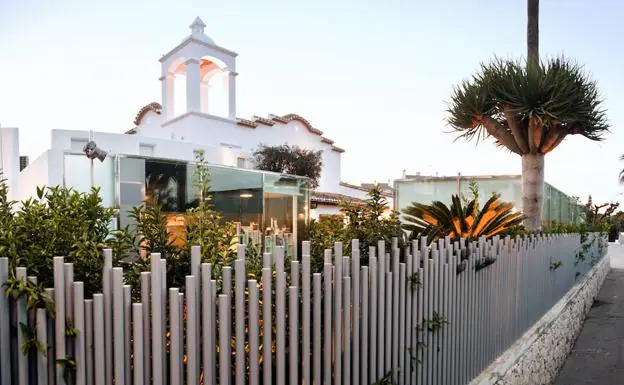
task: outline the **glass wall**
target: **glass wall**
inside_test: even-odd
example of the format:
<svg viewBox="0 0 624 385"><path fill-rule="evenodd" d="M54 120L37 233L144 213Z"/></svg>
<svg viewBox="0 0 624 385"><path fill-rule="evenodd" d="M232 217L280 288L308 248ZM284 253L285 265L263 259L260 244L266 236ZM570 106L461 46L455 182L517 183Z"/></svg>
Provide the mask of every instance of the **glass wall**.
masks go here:
<svg viewBox="0 0 624 385"><path fill-rule="evenodd" d="M242 240L251 241L268 251L275 245L286 245L288 254L294 256L298 253L300 242L306 238L309 218L309 184L306 178L213 165L209 165L210 177L210 191L214 208L223 215L224 220L233 222ZM185 211L198 205L199 192L193 183L196 167L193 163L132 156L115 156L107 158L103 164L97 162L94 166L96 171L95 184L102 186L106 205L119 207L119 226L133 225L133 221L129 213L132 208L143 203L159 202L167 216L169 234L183 235L185 231ZM65 184L85 192L89 186L89 161L82 155L66 154L65 159Z"/></svg>
<svg viewBox="0 0 624 385"><path fill-rule="evenodd" d="M402 210L414 202L428 204L434 201L440 201L448 205L452 203L452 195L458 195L458 192L467 197L471 196L469 185L471 178L467 177L456 178L454 177L432 177L418 180L398 181L395 184L396 192L395 209ZM501 194L501 198L505 201L514 203L517 207L521 207L521 186L519 177L502 177L496 178L484 178L475 180L478 185L480 194L479 199L481 206L495 193Z"/></svg>
<svg viewBox="0 0 624 385"><path fill-rule="evenodd" d="M441 201L447 205L451 205L451 195L457 195L458 191L466 196L470 196L469 187L470 177L459 178L445 177L436 178L432 177L418 180L396 181L395 186L396 190L395 209L402 210L414 202L428 204L435 200ZM572 198L545 182L544 195L543 220L573 223L577 223L581 221L580 207ZM518 208L522 208L521 181L521 176L481 178L476 180L480 193L480 202L482 206L493 193L499 193L504 201L511 202Z"/></svg>

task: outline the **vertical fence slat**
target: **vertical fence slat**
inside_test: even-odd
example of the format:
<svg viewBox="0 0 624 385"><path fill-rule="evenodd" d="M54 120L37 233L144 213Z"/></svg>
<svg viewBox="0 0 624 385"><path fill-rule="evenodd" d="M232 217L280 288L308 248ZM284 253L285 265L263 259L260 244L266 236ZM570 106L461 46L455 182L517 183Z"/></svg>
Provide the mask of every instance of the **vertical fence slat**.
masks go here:
<svg viewBox="0 0 624 385"><path fill-rule="evenodd" d="M190 265L191 275L196 277L195 288L196 286L195 295L196 311L195 309L196 319L195 324L197 328L197 338L195 346L196 349L195 353L198 373L199 376L200 368L202 363L201 358L201 342L200 338L201 334L201 319L202 311L201 292L201 288L204 283L201 273L201 250L200 246L191 246L191 267Z"/></svg>
<svg viewBox="0 0 624 385"><path fill-rule="evenodd" d="M231 374L230 370L231 358L230 350L231 332L230 334L231 324L227 322L227 316L230 304L230 297L226 294L222 294L218 296L219 300L219 353L219 375L220 385L229 385Z"/></svg>
<svg viewBox="0 0 624 385"><path fill-rule="evenodd" d="M105 355L104 359L106 380L107 383L112 383L113 377L113 335L112 302L112 249L104 249L103 252L104 262L102 280L103 299L104 323L104 339Z"/></svg>
<svg viewBox="0 0 624 385"><path fill-rule="evenodd" d="M320 273L313 273L313 291L314 295L313 302L313 354L312 359L313 363L312 368L313 373L312 380L314 385L322 385L321 370L321 352L322 348L321 341L321 304L322 300L321 293L322 277Z"/></svg>
<svg viewBox="0 0 624 385"><path fill-rule="evenodd" d="M368 366L367 359L369 352L368 346L369 326L369 268L365 266L361 268L361 282L360 280L361 288L361 321L361 342L360 346L361 350L359 368L360 366L360 373L359 378L362 384L368 384Z"/></svg>
<svg viewBox="0 0 624 385"><path fill-rule="evenodd" d="M249 364L250 368L249 373L249 385L259 385L259 330L258 326L259 320L259 310L258 285L256 280L248 280L249 300L249 349L250 353L249 358Z"/></svg>
<svg viewBox="0 0 624 385"><path fill-rule="evenodd" d="M237 259L235 262L235 304L236 314L235 325L236 329L235 336L236 340L235 343L236 355L235 359L236 363L236 371L235 380L236 385L243 385L245 377L246 368L245 367L245 284L246 278L245 263L244 259Z"/></svg>
<svg viewBox="0 0 624 385"><path fill-rule="evenodd" d="M202 364L204 380L204 384L209 385L214 385L215 381L215 351L216 341L213 340L212 330L217 329L213 321L213 312L214 298L211 285L212 265L207 263L201 263L201 280L202 284L201 289L201 298L202 304L201 308L202 314L201 320L202 330L202 343L203 347L202 358Z"/></svg>
<svg viewBox="0 0 624 385"><path fill-rule="evenodd" d="M114 267L112 273L113 285L112 283L113 301L113 329L114 341L113 345L114 349L114 373L115 385L125 385L125 369L126 359L125 355L124 314L123 291L123 272L122 268Z"/></svg>
<svg viewBox="0 0 624 385"><path fill-rule="evenodd" d="M406 250L406 254L405 258L406 262L405 303L405 345L405 357L403 363L405 370L405 383L411 385L412 370L410 357L413 353L412 348L412 333L411 329L412 313L412 293L416 286L416 282L411 280L413 272L413 259L412 252L408 246Z"/></svg>
<svg viewBox="0 0 624 385"><path fill-rule="evenodd" d="M123 292L124 336L125 340L124 341L125 348L124 349L125 383L132 384L131 355L131 350L132 346L131 342L132 330L132 310L131 289L131 285L123 285Z"/></svg>
<svg viewBox="0 0 624 385"><path fill-rule="evenodd" d="M170 368L169 372L170 376L170 383L175 384L179 383L182 377L183 365L182 367L183 344L183 340L180 339L179 333L173 332L180 329L182 324L181 315L179 311L180 301L179 288L169 288L169 301L170 307L169 320L171 333L170 342L170 357L169 362Z"/></svg>
<svg viewBox="0 0 624 385"><path fill-rule="evenodd" d="M36 336L39 343L42 346L47 350L48 343L47 334L47 315L45 309L37 309L36 314ZM48 362L46 356L46 352L37 351L37 385L48 385ZM3 370L6 370L11 366L6 363L2 363Z"/></svg>
<svg viewBox="0 0 624 385"><path fill-rule="evenodd" d="M197 345L199 341L199 336L197 323L198 317L197 313L198 307L198 302L196 297L197 293L197 277L193 275L187 275L185 280L186 292L186 330L187 360L187 383L192 384L199 383L199 366L197 353L198 349ZM181 340L185 339L182 336Z"/></svg>
<svg viewBox="0 0 624 385"><path fill-rule="evenodd" d="M352 361L353 383L360 383L360 343L361 339L360 322L360 308L361 304L360 299L361 294L360 283L361 278L360 265L360 259L359 240L353 240L351 245L352 253L352 273L351 271L353 288L353 308L352 312L353 316L353 336L352 341L353 345L352 349L353 359Z"/></svg>
<svg viewBox="0 0 624 385"><path fill-rule="evenodd" d="M28 329L27 323L28 325L26 306L26 298L22 295L16 302L16 308L17 312L16 316L17 326L16 330L17 334L17 364L18 372L17 370L18 379L17 383L20 385L28 385L29 380L28 365L28 354L22 351L25 336L22 331L22 327ZM27 277L27 272L25 267L15 267L15 278L22 281L26 281Z"/></svg>
<svg viewBox="0 0 624 385"><path fill-rule="evenodd" d="M334 384L340 384L342 373L342 301L342 285L343 267L342 244L341 242L336 242L334 248L334 320Z"/></svg>
<svg viewBox="0 0 624 385"><path fill-rule="evenodd" d="M332 330L331 326L332 312L332 267L331 263L324 263L324 277L323 275L324 283L324 324L324 347L323 351L324 357L324 364L323 368L324 384L331 384L332 374Z"/></svg>
<svg viewBox="0 0 624 385"><path fill-rule="evenodd" d="M163 347L161 350L161 361L163 364L161 368L161 375L163 380L167 378L167 374L168 370L166 363L167 361L167 357L165 345L166 323L167 295L167 263L166 259L161 256L160 261L160 285L161 313L161 317L160 321L161 325L160 333L162 341Z"/></svg>
<svg viewBox="0 0 624 385"><path fill-rule="evenodd" d="M393 332L392 327L392 313L393 299L392 295L393 285L393 278L394 274L390 272L386 272L385 285L386 283L385 292L385 309L386 315L384 332L385 330L385 349L384 356L385 364L384 375L390 373L394 383L396 383L395 375L395 371L392 366L392 336Z"/></svg>
<svg viewBox="0 0 624 385"><path fill-rule="evenodd" d="M272 384L272 301L271 286L272 276L272 270L269 266L262 269L262 282L263 286L262 290L263 308L262 312L263 320L263 384Z"/></svg>
<svg viewBox="0 0 624 385"><path fill-rule="evenodd" d="M280 246L276 248L276 286L275 290L276 294L276 306L277 320L276 318L277 332L276 340L277 346L276 363L277 367L276 380L277 385L285 385L286 361L285 362L286 346L286 337L285 333L286 319L285 278L284 265L284 248Z"/></svg>
<svg viewBox="0 0 624 385"><path fill-rule="evenodd" d="M76 385L86 385L86 345L85 336L86 332L85 327L84 287L83 282L73 282L73 296L74 318L74 327L78 333L75 339Z"/></svg>
<svg viewBox="0 0 624 385"><path fill-rule="evenodd" d="M378 315L377 328L378 326L377 336L378 340L377 345L377 379L380 379L384 377L386 373L385 368L385 342L386 324L385 320L386 310L386 285L385 281L386 277L386 269L385 246L384 241L379 241L377 251L378 259L378 275L379 275L377 284L378 288Z"/></svg>
<svg viewBox="0 0 624 385"><path fill-rule="evenodd" d="M56 317L55 318L55 352L56 360L64 359L66 354L65 349L65 302L64 273L64 261L63 257L54 257L54 289L55 299L54 297ZM56 371L56 383L60 385L65 383L63 379L63 371L61 367L57 366Z"/></svg>
<svg viewBox="0 0 624 385"><path fill-rule="evenodd" d="M394 245L396 238L393 239L392 258L392 331L391 368L393 371L393 379L396 384L399 380L399 371L400 367L399 362L399 307L400 301L399 288L400 284L399 271L399 258L400 250L394 247Z"/></svg>
<svg viewBox="0 0 624 385"><path fill-rule="evenodd" d="M152 375L153 385L163 385L163 379L162 375L163 371L162 366L164 366L163 358L164 352L164 333L162 321L164 317L163 301L161 300L162 292L162 288L165 284L162 280L162 266L159 253L152 253L151 258L151 298L152 322L151 327L152 335L151 339L152 345Z"/></svg>
<svg viewBox="0 0 624 385"><path fill-rule="evenodd" d="M105 339L100 337L105 335L105 323L104 294L93 294L93 314L94 336L94 385L103 385L107 384L106 379L106 368L105 355L106 357Z"/></svg>
<svg viewBox="0 0 624 385"><path fill-rule="evenodd" d="M144 358L143 324L143 308L141 303L133 303L132 306L133 338L133 385L144 385L144 366L143 362ZM144 357L148 360L150 358Z"/></svg>
<svg viewBox="0 0 624 385"><path fill-rule="evenodd" d="M343 377L343 384L347 385L352 383L351 380L351 333L351 277L343 277L343 291L344 299L343 297L344 311L344 354Z"/></svg>
<svg viewBox="0 0 624 385"><path fill-rule="evenodd" d="M84 301L85 309L85 336L86 364L85 362L86 370L86 385L93 385L94 381L95 374L94 369L94 336L93 313L93 299L88 299Z"/></svg>
<svg viewBox="0 0 624 385"><path fill-rule="evenodd" d="M310 254L302 254L302 275L301 279L302 295L302 349L301 353L302 369L302 379L305 385L311 384L311 368L312 358L310 355L310 334L311 328L310 324L311 310L310 306L311 294L310 281L311 277L310 264ZM309 244L304 243L303 250L309 249Z"/></svg>
<svg viewBox="0 0 624 385"><path fill-rule="evenodd" d="M289 344L289 384L296 384L298 381L298 369L299 365L298 358L298 347L299 343L298 332L298 314L299 310L298 306L299 302L297 287L295 286L290 286L289 289Z"/></svg>
<svg viewBox="0 0 624 385"><path fill-rule="evenodd" d="M369 367L369 378L368 382L372 383L378 380L380 371L379 369L378 360L381 359L380 353L378 347L378 328L377 324L378 316L378 299L382 297L378 295L378 283L379 275L377 269L377 258L373 257L374 253L369 253L370 257L369 256L370 282L370 316L368 317L370 321L370 333L369 337L370 353L368 357L369 361L367 366Z"/></svg>
<svg viewBox="0 0 624 385"><path fill-rule="evenodd" d="M404 263L401 263L399 270L399 296L399 321L398 348L399 362L398 360L399 376L399 385L405 385L405 376L407 372L407 368L405 366L405 343L406 339L405 332L406 304L405 294L406 286L406 267Z"/></svg>
<svg viewBox="0 0 624 385"><path fill-rule="evenodd" d="M143 353L146 359L143 362L144 369L143 370L144 377L143 382L147 384L151 383L151 354L152 348L151 337L151 286L151 272L141 272L140 277L140 295L142 306L142 317L143 325L142 329L143 335Z"/></svg>
<svg viewBox="0 0 624 385"><path fill-rule="evenodd" d="M0 293L0 362L4 363L0 367L0 385L11 385L11 375L12 359L10 349L10 342L11 338L10 331L10 315L9 299L4 293ZM8 280L9 274L9 260L5 257L0 257L0 285L3 285Z"/></svg>

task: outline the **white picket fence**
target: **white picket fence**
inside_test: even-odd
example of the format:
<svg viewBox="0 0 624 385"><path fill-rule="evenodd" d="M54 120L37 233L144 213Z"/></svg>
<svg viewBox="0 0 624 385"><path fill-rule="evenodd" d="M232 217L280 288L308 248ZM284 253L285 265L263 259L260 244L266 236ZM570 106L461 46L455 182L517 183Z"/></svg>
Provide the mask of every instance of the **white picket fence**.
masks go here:
<svg viewBox="0 0 624 385"><path fill-rule="evenodd" d="M579 234L527 238L482 240L464 246L446 239L428 246L425 238L400 251L394 242L388 255L383 242L369 250L369 266L360 266L359 241L353 240L351 256L343 256L341 243L326 252L323 273L311 273L309 242L303 242L301 261L292 261L287 275L283 247L275 248L275 255L265 254L261 280L247 280L243 245L233 267L224 267L220 277L213 277L212 265L200 263L200 250L195 246L184 290L166 287L165 273L167 261L158 254L151 254L151 272L141 273L141 302L131 304L131 287L124 284L122 267L113 267L111 250L104 251L103 292L85 300L82 282L73 282L73 267L60 257L54 258L54 288L46 290L56 304L56 317L50 319L43 308L27 312L24 297L15 302L5 295L0 296L0 385L66 384L65 375L71 373L74 384L137 384L372 384L384 378L398 384L465 385L514 342L574 285L606 252L605 240L594 233L596 241L583 249ZM29 325L36 333L36 338L46 349L21 353L25 337L19 330L18 324ZM0 284L9 278L8 258L0 258ZM14 272L18 278L36 281L21 267ZM66 321L79 331L76 337L66 336ZM75 369L57 363L68 357L75 361ZM467 249L471 251L466 262L460 262ZM578 252L584 252L586 259L578 260Z"/></svg>

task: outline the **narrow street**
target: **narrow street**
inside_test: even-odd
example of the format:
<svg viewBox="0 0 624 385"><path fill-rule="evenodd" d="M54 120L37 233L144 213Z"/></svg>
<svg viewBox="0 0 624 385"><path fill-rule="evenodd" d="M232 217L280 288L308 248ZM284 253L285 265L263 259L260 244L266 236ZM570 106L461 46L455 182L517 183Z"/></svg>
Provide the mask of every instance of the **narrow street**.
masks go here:
<svg viewBox="0 0 624 385"><path fill-rule="evenodd" d="M611 259L612 269L607 278L587 317L583 327L573 349L557 379L554 385L579 385L592 384L611 385L622 384L624 376L624 258L620 256Z"/></svg>

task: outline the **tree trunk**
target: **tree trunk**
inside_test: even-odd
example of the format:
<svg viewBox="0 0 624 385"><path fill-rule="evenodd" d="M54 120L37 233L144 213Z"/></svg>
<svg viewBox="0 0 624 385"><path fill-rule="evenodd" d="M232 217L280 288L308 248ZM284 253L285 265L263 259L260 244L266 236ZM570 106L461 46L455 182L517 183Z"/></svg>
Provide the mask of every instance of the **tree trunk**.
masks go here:
<svg viewBox="0 0 624 385"><path fill-rule="evenodd" d="M527 64L539 64L539 0L527 0Z"/></svg>
<svg viewBox="0 0 624 385"><path fill-rule="evenodd" d="M526 217L524 223L528 231L541 231L544 194L544 155L540 154L527 154L522 156L522 199L523 211Z"/></svg>

